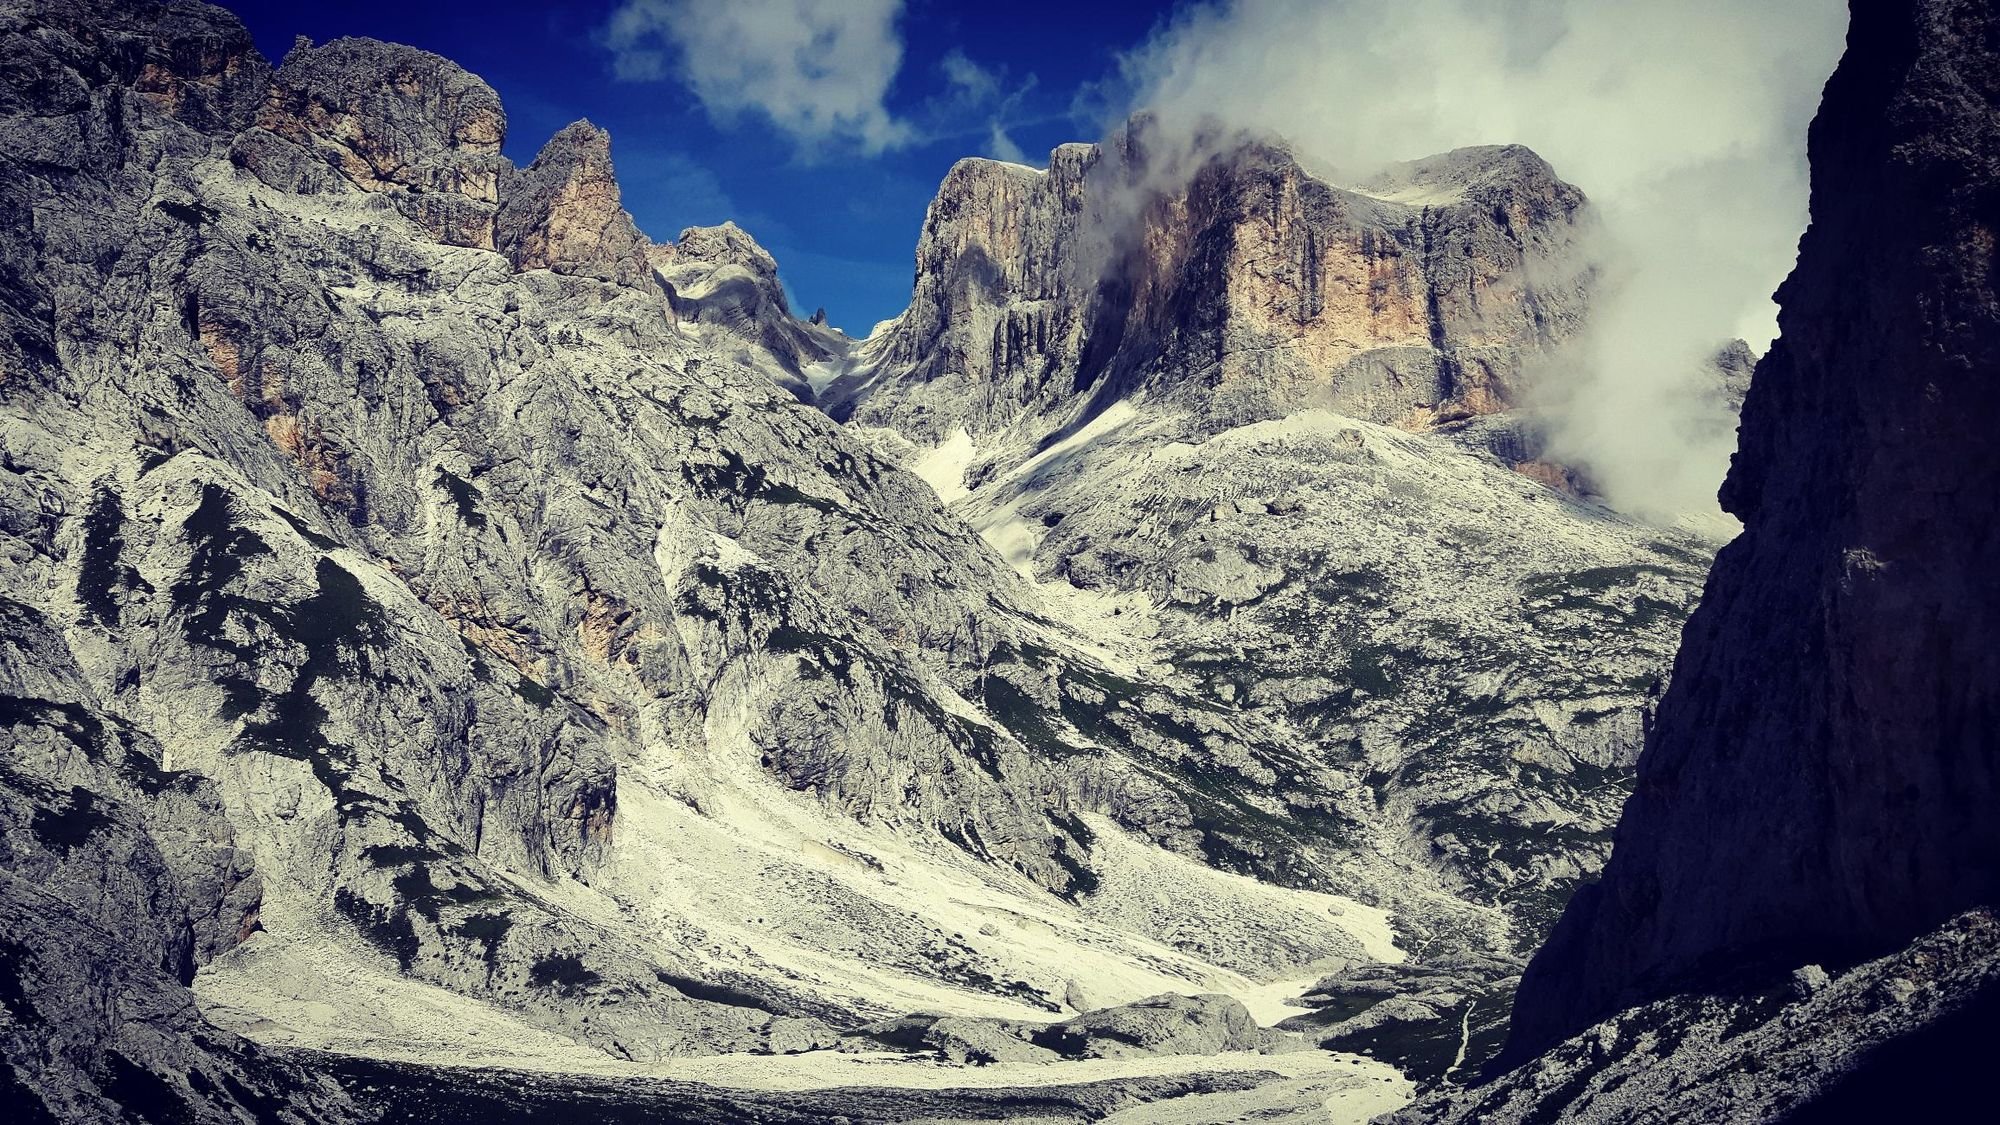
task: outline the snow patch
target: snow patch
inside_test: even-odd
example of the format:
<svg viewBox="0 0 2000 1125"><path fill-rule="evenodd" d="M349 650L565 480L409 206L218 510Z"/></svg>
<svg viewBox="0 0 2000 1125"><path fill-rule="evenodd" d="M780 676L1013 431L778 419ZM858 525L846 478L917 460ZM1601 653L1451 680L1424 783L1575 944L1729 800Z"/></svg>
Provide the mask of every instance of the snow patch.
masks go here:
<svg viewBox="0 0 2000 1125"><path fill-rule="evenodd" d="M924 451L903 466L928 483L944 504L949 505L971 493L964 483L965 471L981 451L963 426L956 428L941 444Z"/></svg>
<svg viewBox="0 0 2000 1125"><path fill-rule="evenodd" d="M815 396L821 394L826 388L846 373L847 365L845 356L834 356L807 365L802 368L801 374Z"/></svg>
<svg viewBox="0 0 2000 1125"><path fill-rule="evenodd" d="M1130 401L1122 400L1111 406L1073 433L1046 448L1001 478L1000 483L1032 481L1046 470L1061 467L1086 447L1117 432L1138 417L1138 411Z"/></svg>

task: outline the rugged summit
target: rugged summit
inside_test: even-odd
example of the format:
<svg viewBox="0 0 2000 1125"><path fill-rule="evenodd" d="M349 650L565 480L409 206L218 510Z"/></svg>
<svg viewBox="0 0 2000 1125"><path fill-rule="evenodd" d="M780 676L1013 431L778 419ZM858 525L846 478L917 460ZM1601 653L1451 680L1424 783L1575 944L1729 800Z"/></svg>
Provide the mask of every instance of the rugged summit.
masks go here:
<svg viewBox="0 0 2000 1125"><path fill-rule="evenodd" d="M1174 143L1142 116L1105 146L1065 145L1052 152L1046 171L986 160L962 160L947 177L929 213L917 252L916 289L910 308L878 348L884 363L831 388L827 399L837 415L937 444L962 427L979 442L1017 423L1036 438L1083 422L1122 398L1144 390L1194 408L1217 428L1319 407L1365 421L1416 427L1504 410L1523 389L1525 364L1581 323L1585 283L1572 264L1585 200L1523 147L1465 149L1394 169L1364 184L1342 188L1310 174L1291 153L1269 142L1233 137Z"/></svg>
<svg viewBox="0 0 2000 1125"><path fill-rule="evenodd" d="M365 39L341 39L317 47L302 38L266 86L261 60L234 84L246 94L264 86L263 103L232 149L231 158L272 188L309 195L335 189L334 175L365 192L377 193L439 241L454 245L493 249L500 182L507 163L499 153L507 124L498 96L482 81L440 56L403 46L385 54L384 45ZM190 120L197 129L211 122Z"/></svg>
<svg viewBox="0 0 2000 1125"><path fill-rule="evenodd" d="M651 279L652 267L646 255L651 243L641 235L624 209L610 158L610 135L586 121L575 122L552 137L529 167L514 173L504 187L504 202L496 221L496 248L508 256L517 269L545 269L591 277L628 287L643 288Z"/></svg>
<svg viewBox="0 0 2000 1125"><path fill-rule="evenodd" d="M851 343L844 335L825 326L823 315L809 323L793 317L774 257L732 221L719 226L687 228L676 242L652 247L649 260L669 289L674 310L684 324L708 331L718 349L726 339L736 341L735 360L749 369L764 373L776 371L781 381L803 401L811 401L816 390L829 379L828 362L847 353Z"/></svg>
<svg viewBox="0 0 2000 1125"><path fill-rule="evenodd" d="M1510 918L1519 950L1536 942L1575 880L1594 871L1709 546L1698 538L1648 529L1549 489L1530 420L1510 407L1586 312L1588 271L1575 266L1589 221L1582 195L1522 147L1469 148L1397 167L1352 189L1317 179L1278 145L1241 139L1176 141L1143 117L1108 144L1058 147L1045 171L988 160L960 161L942 183L916 251L915 298L901 319L855 349L819 401L925 478L1009 560L1116 642L1138 670L1209 704L1276 723L1277 746L1247 740L1244 778L1292 833L1366 835ZM1234 868L1285 878L1266 841L1211 852ZM1487 966L1496 951L1477 942L1455 948Z"/></svg>

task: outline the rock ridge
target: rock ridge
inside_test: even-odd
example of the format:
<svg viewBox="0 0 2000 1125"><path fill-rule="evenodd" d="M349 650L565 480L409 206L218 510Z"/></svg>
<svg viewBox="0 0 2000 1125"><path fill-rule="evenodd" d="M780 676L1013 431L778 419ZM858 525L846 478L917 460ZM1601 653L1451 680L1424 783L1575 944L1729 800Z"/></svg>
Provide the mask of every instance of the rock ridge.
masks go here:
<svg viewBox="0 0 2000 1125"><path fill-rule="evenodd" d="M883 362L830 389L822 401L838 417L897 430L922 444L937 444L961 426L979 441L1015 426L1030 438L1072 432L1113 403L1140 393L1191 406L1209 432L1303 408L1326 408L1361 420L1422 428L1507 409L1525 389L1526 365L1580 324L1588 278L1571 264L1588 222L1582 194L1521 146L1470 148L1392 169L1369 183L1341 188L1312 175L1281 145L1252 139L1219 144L1179 171L1153 150L1166 146L1142 117L1101 146L1071 144L1053 150L1046 170L974 158L954 164L930 209L916 255L916 293L880 351Z"/></svg>

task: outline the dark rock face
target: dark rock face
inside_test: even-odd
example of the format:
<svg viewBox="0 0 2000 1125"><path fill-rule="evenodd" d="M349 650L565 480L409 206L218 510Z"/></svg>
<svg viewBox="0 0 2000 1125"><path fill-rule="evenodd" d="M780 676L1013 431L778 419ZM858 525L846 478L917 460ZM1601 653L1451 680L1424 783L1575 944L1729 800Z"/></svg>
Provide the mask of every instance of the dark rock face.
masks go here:
<svg viewBox="0 0 2000 1125"><path fill-rule="evenodd" d="M1471 957L1439 958L1436 963L1371 964L1355 966L1319 980L1295 1002L1317 1010L1289 1018L1279 1025L1283 1030L1303 1032L1324 1050L1361 1054L1390 1063L1418 1082L1462 1081L1474 1075L1505 1041L1507 1004L1519 979L1521 963L1516 957Z"/></svg>
<svg viewBox="0 0 2000 1125"><path fill-rule="evenodd" d="M1831 1125L1884 1121L1950 1121L1976 1119L1988 1094L1993 1020L2000 1015L2000 922L1985 908L1956 917L1891 955L1836 972L1808 964L1752 993L1739 995L1680 994L1617 1013L1482 1086L1439 1090L1378 1121L1385 1125L1701 1125L1717 1122Z"/></svg>
<svg viewBox="0 0 2000 1125"><path fill-rule="evenodd" d="M125 155L127 108L141 119L171 119L199 132L227 131L246 124L265 96L272 74L240 23L219 9L185 6L133 5L114 0L81 0L72 4L42 7L16 6L0 14L0 56L9 79L0 90L0 149L23 163L62 169L110 170ZM131 99L112 95L112 91L131 91Z"/></svg>
<svg viewBox="0 0 2000 1125"><path fill-rule="evenodd" d="M2000 270L1993 233L2000 227L2000 11L1972 0L1856 1L1847 57L1830 83L1811 135L1813 215L1796 271L1780 291L1782 339L1758 365L1743 412L1740 449L1721 498L1746 529L1720 556L1685 641L1601 884L1579 893L1523 980L1506 1059L1515 1063L1616 1010L1680 990L1721 987L1811 961L1839 966L1898 947L1959 910L2000 898L2000 584L2000 450L1985 410L2000 363Z"/></svg>

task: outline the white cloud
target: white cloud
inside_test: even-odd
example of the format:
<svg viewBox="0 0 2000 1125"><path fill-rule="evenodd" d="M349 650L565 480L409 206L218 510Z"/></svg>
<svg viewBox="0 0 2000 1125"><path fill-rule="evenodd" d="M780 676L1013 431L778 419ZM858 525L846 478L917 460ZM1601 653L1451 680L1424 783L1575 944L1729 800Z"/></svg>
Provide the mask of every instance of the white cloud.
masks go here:
<svg viewBox="0 0 2000 1125"><path fill-rule="evenodd" d="M624 0L603 32L619 78L653 80L673 75L684 81L713 116L724 121L746 113L762 116L808 151L850 145L872 154L908 142L912 128L888 110L885 99L902 62L903 42L897 26L903 0Z"/></svg>
<svg viewBox="0 0 2000 1125"><path fill-rule="evenodd" d="M1287 138L1302 156L1336 178L1463 145L1519 142L1536 149L1597 204L1608 242L1601 250L1605 282L1591 329L1568 358L1555 451L1587 467L1622 508L1655 517L1710 510L1734 437L1695 393L1703 361L1721 341L1739 334L1761 349L1775 324L1769 295L1790 267L1806 215L1805 128L1836 57L1847 17L1838 0L1237 0L1188 9L1123 60L1119 110L1153 107L1169 130L1187 138L1211 120Z"/></svg>
<svg viewBox="0 0 2000 1125"><path fill-rule="evenodd" d="M986 154L1003 161L1019 164L1029 163L1028 156L1006 131L1001 122L994 120L990 126Z"/></svg>
<svg viewBox="0 0 2000 1125"><path fill-rule="evenodd" d="M1036 83L1032 73L1018 85L1011 85L1005 71L991 69L971 60L962 50L954 49L941 58L939 68L947 82L947 94L929 108L931 116L945 122L987 117L985 155L1015 163L1027 163L1026 155L1006 130L1007 119L1017 113L1022 102Z"/></svg>
<svg viewBox="0 0 2000 1125"><path fill-rule="evenodd" d="M972 60L961 50L953 49L940 60L939 67L950 87L968 99L981 103L996 100L1002 95L1002 80L1000 75Z"/></svg>

